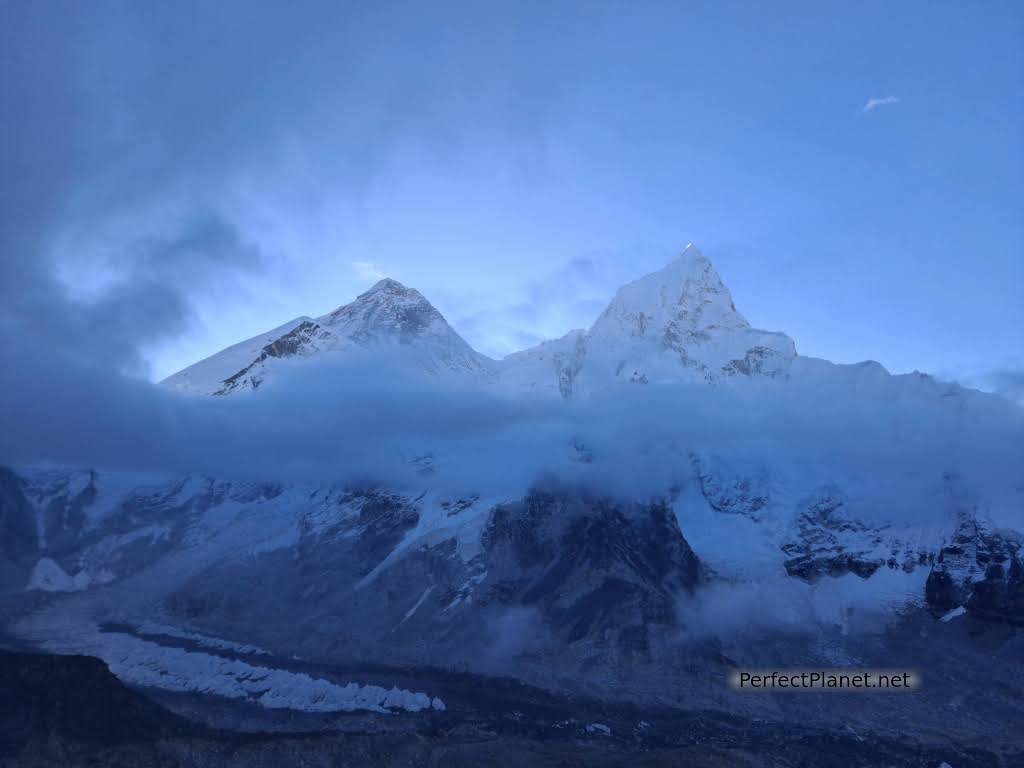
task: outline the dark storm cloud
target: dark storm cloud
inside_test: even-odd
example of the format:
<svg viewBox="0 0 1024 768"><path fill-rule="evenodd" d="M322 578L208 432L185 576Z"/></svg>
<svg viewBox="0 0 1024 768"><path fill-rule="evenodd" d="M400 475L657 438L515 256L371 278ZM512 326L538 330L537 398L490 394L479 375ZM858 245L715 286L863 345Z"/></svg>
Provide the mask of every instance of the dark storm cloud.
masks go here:
<svg viewBox="0 0 1024 768"><path fill-rule="evenodd" d="M140 345L182 330L189 320L189 291L224 271L258 264L258 254L215 209L199 205L183 207L181 216L155 222L150 231L111 232L110 220L159 201L191 174L213 172L215 156L227 163L230 135L205 143L185 127L192 115L203 114L203 103L175 103L174 89L145 81L142 73L188 60L184 50L135 58L132 47L119 46L107 24L131 5L20 3L3 5L0 23L0 168L0 323L5 339L35 340L22 353L55 356L72 353L111 368L136 364ZM72 263L83 241L99 232L107 236L100 267L112 272L111 288L91 301L75 300L58 277L58 243L62 238ZM218 137L218 130L208 124L206 138Z"/></svg>
<svg viewBox="0 0 1024 768"><path fill-rule="evenodd" d="M227 222L218 217L181 224L172 238L146 237L125 243L113 256L111 265L117 272L116 285L105 290L99 299L89 302L70 302L46 324L57 345L50 350L61 349L97 362L119 362L125 365L136 361L140 344L185 329L192 317L187 297L195 285L215 280L234 269L251 269L263 262L263 255L257 247L242 241L237 231ZM36 329L27 327L26 334L38 334Z"/></svg>
<svg viewBox="0 0 1024 768"><path fill-rule="evenodd" d="M136 365L139 348L182 332L190 320L190 307L208 284L232 280L233 273L260 263L244 223L236 220L229 202L236 191L273 191L317 206L326 179L332 194L361 195L379 169L401 146L414 146L441 157L459 150L460 136L488 124L522 134L542 105L521 79L543 81L540 67L509 76L502 68L505 22L482 13L448 15L440 4L429 16L408 13L412 6L304 3L301 12L276 3L100 3L4 3L0 13L0 329L36 335L42 348L64 343L80 350L91 346L107 366ZM56 275L60 268L90 270L96 261L114 272L113 294L88 303L72 297ZM495 98L482 71L489 71L512 97Z"/></svg>
<svg viewBox="0 0 1024 768"><path fill-rule="evenodd" d="M264 253L230 203L238 194L273 192L316 206L322 185L358 198L382 164L409 147L442 158L458 152L463 136L489 127L523 137L544 105L530 82L544 84L543 66L509 71L509 23L480 12L409 14L412 6L305 3L300 14L280 3L147 3L101 1L0 3L0 420L0 462L51 460L98 465L313 476L357 475L395 446L394 439L336 441L339 433L402 434L421 421L418 405L441 396L407 391L408 409L376 400L359 410L331 407L340 392L359 403L358 375L318 401L324 409L294 413L287 397L265 410L180 400L123 373L139 373L145 348L181 334L195 321L196 298L230 291L246 273L258 272L274 254ZM449 435L468 419L499 432L512 411L495 407L493 417L471 396L444 424L439 433ZM362 423L365 409L406 414L406 422ZM316 383L306 382L300 400L307 401ZM397 394L374 382L372 392Z"/></svg>

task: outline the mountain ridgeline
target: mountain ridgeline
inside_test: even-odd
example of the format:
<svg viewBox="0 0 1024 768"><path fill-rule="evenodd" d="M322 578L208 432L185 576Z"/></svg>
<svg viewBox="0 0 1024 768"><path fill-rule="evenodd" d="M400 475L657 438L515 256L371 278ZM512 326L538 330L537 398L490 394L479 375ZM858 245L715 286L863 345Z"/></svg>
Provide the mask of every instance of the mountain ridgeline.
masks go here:
<svg viewBox="0 0 1024 768"><path fill-rule="evenodd" d="M409 449L411 484L297 481L45 466L0 468L0 601L4 634L23 648L100 657L120 680L194 713L248 719L361 717L394 714L436 722L485 712L506 725L642 745L651 725L637 711L726 713L747 723L795 723L851 734L850 744L909 738L952 765L984 765L1019 748L999 724L1024 715L1024 470L1012 459L1024 440L1024 416L1016 404L920 374L892 376L876 363L839 365L799 355L788 335L751 327L708 259L691 246L665 268L622 287L591 327L495 361L473 350L421 294L389 278L324 317L303 317L202 360L161 382L180 401L259 407L279 380L317 361L400 358L434 387L544 403L548 411L611 420L592 442L578 435L555 448L592 483L544 472L512 492L471 476L472 491L456 492L438 482L438 467L458 459ZM900 667L921 668L926 685L900 699L857 695L830 707L816 694L781 697L730 692L725 679L734 667ZM586 721L564 716L566 701L589 702ZM633 484L616 479L653 468L670 470ZM357 443L368 435L339 432L336 439ZM653 425L661 443L635 437ZM972 447L998 446L980 458Z"/></svg>
<svg viewBox="0 0 1024 768"><path fill-rule="evenodd" d="M776 376L785 373L796 356L794 343L784 334L753 329L735 307L732 298L710 261L692 246L662 270L622 287L589 331L578 331L496 361L477 353L451 327L444 318L419 292L385 278L351 302L320 318L299 317L281 327L228 348L167 378L163 386L184 392L223 395L255 390L276 372L303 359L316 359L358 350L383 352L398 350L426 375L494 388L500 391L551 393L566 399L578 398L618 383L686 380L712 382L739 376Z"/></svg>

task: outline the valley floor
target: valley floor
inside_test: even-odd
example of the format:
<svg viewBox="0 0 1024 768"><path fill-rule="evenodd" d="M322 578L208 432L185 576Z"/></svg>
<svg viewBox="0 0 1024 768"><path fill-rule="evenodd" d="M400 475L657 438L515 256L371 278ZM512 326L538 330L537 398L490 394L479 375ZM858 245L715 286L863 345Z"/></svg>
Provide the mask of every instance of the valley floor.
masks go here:
<svg viewBox="0 0 1024 768"><path fill-rule="evenodd" d="M478 707L463 705L444 711L383 715L354 714L334 721L328 731L314 718L296 720L288 713L256 712L223 699L193 695L161 696L161 703L120 683L100 661L89 657L1 652L0 657L0 766L164 766L204 768L208 766L659 766L757 767L839 766L918 766L922 768L997 768L1024 765L1024 752L995 752L980 748L926 746L907 739L715 713L643 708L557 696L513 682L463 676L449 686L473 684L484 693Z"/></svg>

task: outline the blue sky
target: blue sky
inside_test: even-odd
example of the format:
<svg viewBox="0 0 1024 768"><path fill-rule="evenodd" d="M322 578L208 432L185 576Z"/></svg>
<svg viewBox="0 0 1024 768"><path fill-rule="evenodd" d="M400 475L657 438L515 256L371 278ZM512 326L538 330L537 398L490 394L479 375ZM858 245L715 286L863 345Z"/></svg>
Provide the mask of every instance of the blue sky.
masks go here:
<svg viewBox="0 0 1024 768"><path fill-rule="evenodd" d="M27 183L5 190L4 282L12 296L4 323L40 334L49 322L57 339L79 331L114 337L112 361L137 374L158 379L216 350L302 314L318 315L350 300L384 274L423 291L477 349L497 356L590 323L620 284L658 267L692 240L713 260L751 323L791 334L800 352L844 362L877 359L893 371L926 370L992 388L1024 387L1024 5L992 2L810 3L362 4L159 4L5 4L0 105L16 118L2 127L3 153Z"/></svg>

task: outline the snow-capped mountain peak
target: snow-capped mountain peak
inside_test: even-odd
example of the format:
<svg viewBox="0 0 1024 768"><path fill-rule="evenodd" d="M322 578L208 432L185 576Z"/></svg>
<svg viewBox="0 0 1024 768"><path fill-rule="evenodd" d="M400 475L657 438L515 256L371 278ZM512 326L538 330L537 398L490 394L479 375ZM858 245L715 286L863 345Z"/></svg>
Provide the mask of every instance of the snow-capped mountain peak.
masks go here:
<svg viewBox="0 0 1024 768"><path fill-rule="evenodd" d="M354 300L319 318L299 318L274 331L236 345L167 379L165 385L181 390L221 395L258 388L271 370L294 358L305 358L352 349L373 350L393 349L426 374L448 378L455 377L472 383L497 382L505 390L547 393L569 399L621 383L687 380L713 382L733 377L775 376L786 371L796 354L792 340L785 334L754 329L736 308L730 292L709 259L691 244L666 266L620 288L592 327L513 355L498 363L478 353L454 331L439 311L421 293L391 278L382 279Z"/></svg>
<svg viewBox="0 0 1024 768"><path fill-rule="evenodd" d="M356 336L364 340L392 335L405 342L431 328L453 332L441 314L418 292L391 278L384 278L357 297L353 302L341 306L318 320L324 325L340 331L343 335Z"/></svg>
<svg viewBox="0 0 1024 768"><path fill-rule="evenodd" d="M621 383L643 384L660 381L691 380L714 382L734 377L775 376L786 371L796 355L794 342L785 334L754 329L736 308L730 292L709 259L691 244L665 267L621 287L587 333L575 333L506 358L502 378L520 388L556 392L568 400Z"/></svg>
<svg viewBox="0 0 1024 768"><path fill-rule="evenodd" d="M436 308L418 292L393 279L385 278L350 302L319 318L300 317L272 331L222 351L166 379L162 384L173 389L192 393L224 395L257 389L273 370L290 364L296 359L317 357L356 349L381 351L390 348L400 348L409 362L430 375L482 379L490 378L492 361L476 352L455 332Z"/></svg>
<svg viewBox="0 0 1024 768"><path fill-rule="evenodd" d="M356 300L340 307L327 316L332 316L341 310L356 305L383 305L387 304L402 305L415 305L424 304L433 309L429 302L417 291L392 278L383 278L368 289L357 296Z"/></svg>
<svg viewBox="0 0 1024 768"><path fill-rule="evenodd" d="M606 310L593 326L592 333L604 335L623 335L631 337L641 337L659 334L672 336L709 329L748 329L750 325L737 310L728 289L710 261L691 243L683 252L661 270L647 275L620 288Z"/></svg>
<svg viewBox="0 0 1024 768"><path fill-rule="evenodd" d="M414 289L410 289L399 281L389 277L386 277L381 279L376 283L362 295L386 294L401 295L412 293L419 295Z"/></svg>

